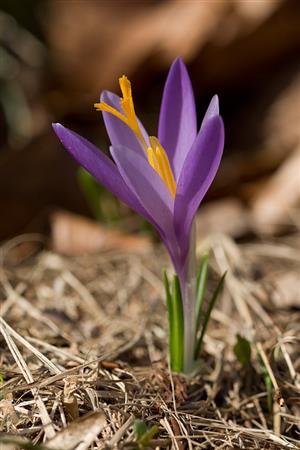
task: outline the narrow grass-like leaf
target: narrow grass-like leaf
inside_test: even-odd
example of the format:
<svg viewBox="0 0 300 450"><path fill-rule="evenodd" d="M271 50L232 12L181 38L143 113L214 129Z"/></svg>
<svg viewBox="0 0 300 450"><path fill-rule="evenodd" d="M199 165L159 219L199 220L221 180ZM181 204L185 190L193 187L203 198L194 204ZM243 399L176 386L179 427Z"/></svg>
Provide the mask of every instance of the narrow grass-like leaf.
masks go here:
<svg viewBox="0 0 300 450"><path fill-rule="evenodd" d="M165 270L163 276L165 290L169 324L169 352L171 369L177 372L181 372L183 368L184 334L184 328L183 309L180 288L179 280L177 275L174 275L173 281L172 294L170 290L169 281Z"/></svg>
<svg viewBox="0 0 300 450"><path fill-rule="evenodd" d="M174 306L171 293L170 290L169 281L165 270L164 269L163 275L163 279L165 291L167 308L168 313L169 333L169 352L170 364L173 369L174 362L176 359L176 349L174 346L175 341L174 340Z"/></svg>
<svg viewBox="0 0 300 450"><path fill-rule="evenodd" d="M171 366L174 371L178 372L182 372L183 368L184 352L184 315L182 301L179 279L176 273L173 278L173 288L172 292L173 310L173 322L172 326L173 330L173 345L175 349L175 358Z"/></svg>
<svg viewBox="0 0 300 450"><path fill-rule="evenodd" d="M202 307L203 305L205 292L208 273L208 261L209 257L208 254L207 254L202 257L199 269L197 276L196 287L196 304L195 308L196 316L196 334L199 329L201 319Z"/></svg>
<svg viewBox="0 0 300 450"><path fill-rule="evenodd" d="M200 353L204 336L208 325L211 314L216 302L218 299L222 291L224 284L225 277L227 272L225 272L222 276L216 288L208 305L208 306L203 322L201 330L201 333L196 346L195 353L195 359L197 359Z"/></svg>
<svg viewBox="0 0 300 450"><path fill-rule="evenodd" d="M270 374L264 374L264 380L267 392L267 400L269 412L271 413L273 408L273 388L272 381L269 375Z"/></svg>
<svg viewBox="0 0 300 450"><path fill-rule="evenodd" d="M258 359L260 364L263 378L266 389L267 395L267 402L269 413L272 413L273 405L273 386L271 378L263 360L260 355L258 355Z"/></svg>

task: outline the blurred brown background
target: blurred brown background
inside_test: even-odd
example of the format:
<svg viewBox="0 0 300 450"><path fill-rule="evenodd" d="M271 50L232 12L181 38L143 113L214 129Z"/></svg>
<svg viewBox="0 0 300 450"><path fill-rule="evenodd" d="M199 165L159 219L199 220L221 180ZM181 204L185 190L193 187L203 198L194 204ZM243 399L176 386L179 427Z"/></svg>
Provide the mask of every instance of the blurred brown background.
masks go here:
<svg viewBox="0 0 300 450"><path fill-rule="evenodd" d="M181 56L187 64L197 99L199 123L212 95L218 93L226 131L225 155L221 169L207 197L203 210L202 223L207 229L227 232L236 237L251 233L276 233L299 225L300 119L300 6L299 0L193 0L136 1L118 0L0 0L0 206L1 210L0 239L8 238L18 233L32 231L47 232L54 226L53 211L62 209L91 216L87 201L78 184L77 166L61 146L51 129L51 121L60 122L85 136L105 151L108 143L100 115L92 108L102 89L118 90L117 79L124 73L132 80L137 111L151 134L156 134L161 95L169 67L175 56ZM139 229L130 212L122 210L119 219L128 231ZM102 193L101 200L106 206L114 200Z"/></svg>

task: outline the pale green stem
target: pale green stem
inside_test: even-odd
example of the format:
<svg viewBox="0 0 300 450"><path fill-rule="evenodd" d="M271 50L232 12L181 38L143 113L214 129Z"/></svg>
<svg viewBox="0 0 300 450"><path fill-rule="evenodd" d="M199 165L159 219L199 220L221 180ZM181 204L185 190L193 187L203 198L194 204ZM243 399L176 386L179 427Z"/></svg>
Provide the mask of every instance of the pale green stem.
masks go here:
<svg viewBox="0 0 300 450"><path fill-rule="evenodd" d="M191 373L194 369L195 359L194 361L195 347L196 317L195 311L196 293L196 256L195 252L196 246L196 227L194 222L192 226L190 244L186 267L184 273L180 277L180 281L184 315L184 373Z"/></svg>

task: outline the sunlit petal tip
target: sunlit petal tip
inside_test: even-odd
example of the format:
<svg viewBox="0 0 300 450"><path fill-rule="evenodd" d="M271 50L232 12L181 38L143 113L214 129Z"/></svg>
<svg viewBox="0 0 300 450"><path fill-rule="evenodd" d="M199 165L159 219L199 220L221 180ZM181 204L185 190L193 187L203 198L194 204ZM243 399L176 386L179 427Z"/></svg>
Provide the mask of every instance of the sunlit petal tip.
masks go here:
<svg viewBox="0 0 300 450"><path fill-rule="evenodd" d="M176 57L171 65L170 70L176 68L182 68L186 70L186 66L184 62L182 57L178 56L179 57Z"/></svg>
<svg viewBox="0 0 300 450"><path fill-rule="evenodd" d="M217 95L214 95L211 100L204 117L202 123L202 125L208 120L215 116L219 115L219 99Z"/></svg>
<svg viewBox="0 0 300 450"><path fill-rule="evenodd" d="M190 79L186 65L181 57L177 57L173 62L170 67L169 72L169 77L177 79L176 78L180 79L182 83L190 82Z"/></svg>
<svg viewBox="0 0 300 450"><path fill-rule="evenodd" d="M212 98L210 104L214 109L215 113L215 115L219 114L219 98L217 94L215 94Z"/></svg>
<svg viewBox="0 0 300 450"><path fill-rule="evenodd" d="M52 127L55 133L63 145L66 147L65 143L65 139L68 134L69 130L61 124L59 123L52 123Z"/></svg>
<svg viewBox="0 0 300 450"><path fill-rule="evenodd" d="M52 123L52 127L55 133L59 139L62 144L64 145L63 138L63 136L65 128L62 124L58 123Z"/></svg>
<svg viewBox="0 0 300 450"><path fill-rule="evenodd" d="M62 129L63 127L64 126L59 123L52 123L52 127L54 130L55 131L61 127Z"/></svg>

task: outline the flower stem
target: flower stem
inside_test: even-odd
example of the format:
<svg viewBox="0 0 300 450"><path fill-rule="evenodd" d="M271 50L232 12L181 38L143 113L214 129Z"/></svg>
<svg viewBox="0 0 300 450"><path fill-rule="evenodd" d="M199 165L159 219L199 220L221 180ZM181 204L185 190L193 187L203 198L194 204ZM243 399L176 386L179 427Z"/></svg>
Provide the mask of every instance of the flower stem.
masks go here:
<svg viewBox="0 0 300 450"><path fill-rule="evenodd" d="M196 238L196 230L195 223L193 223L191 234L191 238L189 252L186 265L184 271L179 275L184 315L184 354L183 371L187 374L193 372L195 365L195 361L194 357L195 353L196 316L195 312L196 292L196 255L195 248Z"/></svg>
<svg viewBox="0 0 300 450"><path fill-rule="evenodd" d="M208 273L208 255L206 254L202 257L197 276L196 273L196 251L195 240L196 234L195 225L194 223L191 232L191 239L188 254L183 265L179 267L178 273L175 273L171 291L166 272L164 275L164 283L165 287L169 322L169 352L171 369L176 372L191 375L197 370L204 337L214 307L221 294L223 288L226 272L221 277L210 299L206 299L206 284Z"/></svg>

